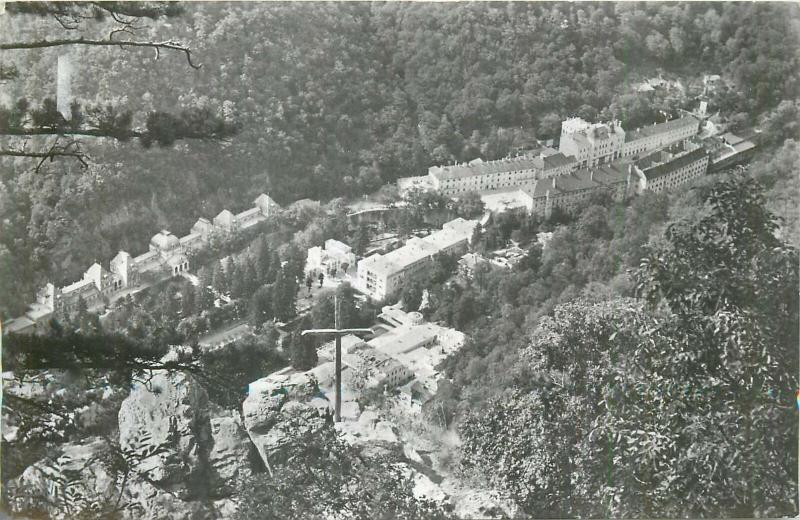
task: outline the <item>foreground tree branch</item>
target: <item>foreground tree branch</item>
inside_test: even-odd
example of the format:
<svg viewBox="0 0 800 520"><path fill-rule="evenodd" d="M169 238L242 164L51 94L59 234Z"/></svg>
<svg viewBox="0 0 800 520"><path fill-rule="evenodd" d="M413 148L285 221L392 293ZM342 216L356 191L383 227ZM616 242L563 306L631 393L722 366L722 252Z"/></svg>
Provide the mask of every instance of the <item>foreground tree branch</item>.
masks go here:
<svg viewBox="0 0 800 520"><path fill-rule="evenodd" d="M22 150L4 150L0 149L0 156L13 157L40 158L41 160L37 168L37 172L42 164L49 158L52 162L55 158L64 157L71 157L80 162L82 168L87 168L88 164L87 160L88 156L80 151L52 150L45 152L30 152Z"/></svg>
<svg viewBox="0 0 800 520"><path fill-rule="evenodd" d="M83 37L78 38L49 40L41 40L26 42L13 42L0 44L0 50L19 50L45 48L61 46L76 45L99 46L137 47L150 48L154 49L156 53L155 59L159 59L161 50L170 50L184 53L190 66L195 69L200 69L202 65L193 63L192 59L191 50L180 42L170 40L162 42L130 41L121 41L109 39L105 40L87 39Z"/></svg>

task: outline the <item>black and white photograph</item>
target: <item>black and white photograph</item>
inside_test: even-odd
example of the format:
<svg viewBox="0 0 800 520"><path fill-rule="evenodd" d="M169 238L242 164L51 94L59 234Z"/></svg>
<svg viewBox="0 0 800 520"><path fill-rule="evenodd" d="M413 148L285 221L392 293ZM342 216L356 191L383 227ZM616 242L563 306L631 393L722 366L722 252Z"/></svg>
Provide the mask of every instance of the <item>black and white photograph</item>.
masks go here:
<svg viewBox="0 0 800 520"><path fill-rule="evenodd" d="M0 520L431 520L799 518L800 378L800 3L762 1L59 1L0 1L0 405Z"/></svg>

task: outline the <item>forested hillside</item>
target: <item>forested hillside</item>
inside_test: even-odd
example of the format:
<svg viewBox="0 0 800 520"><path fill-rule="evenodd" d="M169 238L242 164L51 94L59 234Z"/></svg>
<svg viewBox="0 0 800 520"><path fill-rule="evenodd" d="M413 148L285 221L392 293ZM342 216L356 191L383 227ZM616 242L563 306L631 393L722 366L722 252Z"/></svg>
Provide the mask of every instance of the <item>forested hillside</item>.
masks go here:
<svg viewBox="0 0 800 520"><path fill-rule="evenodd" d="M264 190L283 203L304 197L325 198L370 192L400 176L422 174L429 165L456 160L500 157L537 139L556 137L561 118L572 114L592 119L616 116L627 126L652 122L660 110L676 109L668 99L643 100L629 93L631 82L659 68L689 79L716 72L734 80L738 88L715 100L747 126L787 101L795 111L798 88L798 10L796 5L739 3L633 4L460 3L456 4L392 3L215 3L186 3L183 16L149 22L143 33L155 39L177 38L191 46L199 71L187 66L183 54L162 53L156 62L152 50L91 47L4 52L3 63L17 65L19 77L3 84L3 114L23 96L35 107L54 95L57 53L68 52L75 67L71 93L84 107L112 105L141 115L150 110L204 107L239 125L240 133L224 143L183 142L167 148L144 148L138 143L85 139L92 162L86 171L73 161L59 159L34 172L30 159L3 159L0 198L0 291L4 296L0 313L11 314L32 297L35 286L47 278L59 283L75 279L92 260L106 261L119 249L142 253L150 236L162 226L183 234L198 215L212 216L224 207L239 211ZM64 32L54 19L28 16L2 17L2 41L29 40ZM85 21L86 32L103 31L103 21Z"/></svg>

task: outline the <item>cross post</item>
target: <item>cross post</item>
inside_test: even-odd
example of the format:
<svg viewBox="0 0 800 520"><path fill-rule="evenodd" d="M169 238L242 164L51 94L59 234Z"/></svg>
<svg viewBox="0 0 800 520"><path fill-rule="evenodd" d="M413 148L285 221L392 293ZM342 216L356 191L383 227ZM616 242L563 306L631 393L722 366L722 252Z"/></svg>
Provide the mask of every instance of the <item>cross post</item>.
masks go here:
<svg viewBox="0 0 800 520"><path fill-rule="evenodd" d="M347 334L364 333L372 333L372 329L364 328L342 329L340 313L337 295L334 298L334 329L309 329L301 331L301 335L333 335L335 338L335 405L334 409L335 415L335 422L341 422L341 372L342 368L341 351L341 337Z"/></svg>

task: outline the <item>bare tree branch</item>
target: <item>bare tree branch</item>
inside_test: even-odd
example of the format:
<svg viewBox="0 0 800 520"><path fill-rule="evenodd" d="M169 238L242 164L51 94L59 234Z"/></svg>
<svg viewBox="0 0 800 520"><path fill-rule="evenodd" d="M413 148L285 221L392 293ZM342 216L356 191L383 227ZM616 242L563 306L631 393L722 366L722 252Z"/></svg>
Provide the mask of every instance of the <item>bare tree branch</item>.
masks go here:
<svg viewBox="0 0 800 520"><path fill-rule="evenodd" d="M50 158L51 162L56 158L61 157L71 157L80 162L82 168L88 168L88 157L85 153L78 151L71 151L55 149L51 149L46 152L32 152L21 150L6 150L0 149L0 156L13 157L19 157L36 158L41 159L36 169L37 172L45 161Z"/></svg>
<svg viewBox="0 0 800 520"><path fill-rule="evenodd" d="M42 40L23 42L13 42L0 44L0 50L18 50L43 48L72 45L103 46L136 47L152 48L156 50L156 58L157 60L161 49L176 51L184 53L190 66L195 69L200 69L202 65L193 63L192 59L191 50L180 42L170 40L162 42L128 41L119 41L110 39L106 40L101 40L87 39L83 37L70 39Z"/></svg>

